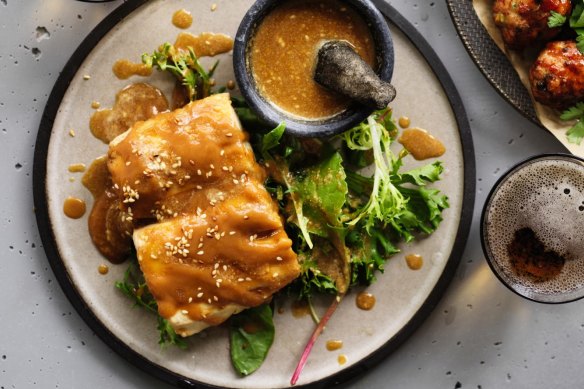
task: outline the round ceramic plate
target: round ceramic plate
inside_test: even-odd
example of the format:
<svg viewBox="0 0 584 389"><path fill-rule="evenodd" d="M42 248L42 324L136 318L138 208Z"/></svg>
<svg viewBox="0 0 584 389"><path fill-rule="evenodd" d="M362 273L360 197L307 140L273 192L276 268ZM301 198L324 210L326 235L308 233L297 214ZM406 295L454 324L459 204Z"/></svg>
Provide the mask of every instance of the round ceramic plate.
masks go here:
<svg viewBox="0 0 584 389"><path fill-rule="evenodd" d="M99 101L102 107L112 106L116 92L131 82L144 81L140 78L122 81L115 78L110 68L117 59L126 58L138 61L142 53L152 51L164 41L173 41L179 31L171 23L172 14L181 7L190 10L194 16L194 24L188 31L195 34L206 31L220 32L234 36L240 21L252 1L211 0L185 1L174 0L126 1L102 22L79 47L62 72L49 99L38 134L34 166L34 189L37 220L47 256L63 290L84 320L109 346L137 366L163 380L181 387L206 386L252 388L280 388L288 386L291 374L315 325L308 315L297 319L291 314L290 301L277 299L284 311L275 315L276 339L263 366L249 377L240 378L230 365L227 331L224 327L211 328L189 339L189 350L159 349L155 317L142 310L132 308L132 303L114 288L114 281L121 279L126 266L111 265L108 275L100 275L96 268L105 261L92 245L87 229L87 219L71 220L62 211L64 199L69 196L79 197L91 205L91 195L80 184L81 176L68 173L68 166L77 163L90 164L94 158L106 153L108 147L91 136L88 127L92 101ZM444 220L435 234L401 247L403 251L388 262L385 271L368 290L376 296L377 304L372 311L362 311L355 306L355 290L345 298L313 350L299 382L300 386L326 386L346 380L369 368L397 347L431 312L454 273L465 245L473 210L475 177L473 148L468 122L459 96L446 70L430 47L409 23L388 5L380 2L378 6L387 15L394 40L396 59L393 81L399 96L392 104L395 116L409 116L413 125L427 129L446 145L447 151L441 159L446 167L443 180L435 185L449 196L451 207L444 212ZM220 63L216 76L219 86L233 78L230 53L219 57ZM337 361L340 352L326 351L326 339L342 339L347 362L341 366ZM425 259L422 269L414 272L407 267L403 256L409 253L421 254ZM173 82L164 75L157 74L146 80L168 93ZM407 167L420 166L412 158ZM76 137L69 136L70 129L75 129ZM316 307L322 311L327 301Z"/></svg>
<svg viewBox="0 0 584 389"><path fill-rule="evenodd" d="M511 64L503 53L491 38L481 23L474 9L472 0L447 0L448 8L456 28L461 39L472 59L486 78L505 99L522 114L536 124L541 126L534 109L532 101L528 92Z"/></svg>

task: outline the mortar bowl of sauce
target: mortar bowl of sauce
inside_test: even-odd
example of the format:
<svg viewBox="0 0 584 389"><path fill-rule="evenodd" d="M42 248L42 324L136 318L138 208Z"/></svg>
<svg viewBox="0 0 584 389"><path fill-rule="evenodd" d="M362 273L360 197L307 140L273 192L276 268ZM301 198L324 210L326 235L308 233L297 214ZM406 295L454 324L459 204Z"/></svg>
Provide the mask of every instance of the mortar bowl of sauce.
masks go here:
<svg viewBox="0 0 584 389"><path fill-rule="evenodd" d="M236 80L244 97L256 114L272 128L285 121L287 133L302 137L322 137L335 135L349 129L365 119L373 110L350 100L317 84L313 79L314 67L318 51L326 41L346 41L374 71L381 80L389 82L393 73L394 55L392 38L384 17L369 0L258 0L248 11L242 21L236 34L233 52L233 61Z"/></svg>

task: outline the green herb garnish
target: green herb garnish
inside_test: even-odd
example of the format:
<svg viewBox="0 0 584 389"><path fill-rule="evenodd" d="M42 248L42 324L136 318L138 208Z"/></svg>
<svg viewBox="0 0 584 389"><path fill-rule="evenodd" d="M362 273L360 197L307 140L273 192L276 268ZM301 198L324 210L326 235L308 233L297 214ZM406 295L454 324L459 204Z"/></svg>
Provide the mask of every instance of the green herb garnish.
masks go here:
<svg viewBox="0 0 584 389"><path fill-rule="evenodd" d="M569 22L570 27L574 30L577 35L576 38L577 46L580 52L584 53L584 0L576 0L570 17Z"/></svg>
<svg viewBox="0 0 584 389"><path fill-rule="evenodd" d="M547 24L549 28L555 28L563 26L567 19L566 16L554 11L551 11L551 15L548 17L548 21Z"/></svg>
<svg viewBox="0 0 584 389"><path fill-rule="evenodd" d="M574 106L567 109L568 110L563 111L560 117L561 120L566 121L577 120L577 122L568 130L566 134L569 142L579 145L584 137L584 102L579 102Z"/></svg>

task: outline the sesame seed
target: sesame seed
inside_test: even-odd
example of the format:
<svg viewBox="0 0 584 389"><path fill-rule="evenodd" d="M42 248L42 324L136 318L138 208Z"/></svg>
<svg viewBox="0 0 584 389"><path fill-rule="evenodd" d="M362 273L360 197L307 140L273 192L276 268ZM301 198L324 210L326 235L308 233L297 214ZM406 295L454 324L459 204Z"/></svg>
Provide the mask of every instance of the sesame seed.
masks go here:
<svg viewBox="0 0 584 389"><path fill-rule="evenodd" d="M218 301L218 297L217 296L213 296L214 301Z"/></svg>
<svg viewBox="0 0 584 389"><path fill-rule="evenodd" d="M223 270L226 271L227 271L227 267L228 269L227 265L223 265Z"/></svg>
<svg viewBox="0 0 584 389"><path fill-rule="evenodd" d="M215 263L214 265L214 269L218 269L219 265L219 263Z"/></svg>
<svg viewBox="0 0 584 389"><path fill-rule="evenodd" d="M231 231L230 230L229 235L234 235L237 233L235 231Z"/></svg>
<svg viewBox="0 0 584 389"><path fill-rule="evenodd" d="M201 292L197 294L197 298L199 298L203 297L203 293Z"/></svg>
<svg viewBox="0 0 584 389"><path fill-rule="evenodd" d="M225 152L223 149L221 149L220 154L220 156L224 156Z"/></svg>
<svg viewBox="0 0 584 389"><path fill-rule="evenodd" d="M234 135L231 133L227 133L226 135L227 137L231 137Z"/></svg>
<svg viewBox="0 0 584 389"><path fill-rule="evenodd" d="M274 273L273 274L274 279L275 278L278 277L279 274L276 272Z"/></svg>
<svg viewBox="0 0 584 389"><path fill-rule="evenodd" d="M189 312L186 310L182 310L181 312L185 315L187 315Z"/></svg>
<svg viewBox="0 0 584 389"><path fill-rule="evenodd" d="M203 252L205 251L201 250L197 252L197 255L202 255L205 253Z"/></svg>
<svg viewBox="0 0 584 389"><path fill-rule="evenodd" d="M71 137L75 137L75 131L72 129L69 130L69 134Z"/></svg>
<svg viewBox="0 0 584 389"><path fill-rule="evenodd" d="M201 190L202 188L202 186L200 185L196 185L196 189Z"/></svg>
<svg viewBox="0 0 584 389"><path fill-rule="evenodd" d="M250 277L246 277L245 280L248 281L252 281Z"/></svg>
<svg viewBox="0 0 584 389"><path fill-rule="evenodd" d="M212 304L212 300L210 298L206 301L208 301L208 304Z"/></svg>
<svg viewBox="0 0 584 389"><path fill-rule="evenodd" d="M222 169L224 171L229 171L229 168L227 166L223 166Z"/></svg>
<svg viewBox="0 0 584 389"><path fill-rule="evenodd" d="M210 168L212 169L216 169L215 168L214 164L210 164Z"/></svg>
<svg viewBox="0 0 584 389"><path fill-rule="evenodd" d="M246 215L243 217L245 220L249 219L249 217L250 216Z"/></svg>
<svg viewBox="0 0 584 389"><path fill-rule="evenodd" d="M91 76L86 74L86 75L83 76L84 81L85 80L89 80L91 77Z"/></svg>
<svg viewBox="0 0 584 389"><path fill-rule="evenodd" d="M242 282L245 280L242 278L238 278L237 282L238 280L238 282Z"/></svg>
<svg viewBox="0 0 584 389"><path fill-rule="evenodd" d="M236 185L240 184L238 183L240 182L236 179L233 179L233 183Z"/></svg>
<svg viewBox="0 0 584 389"><path fill-rule="evenodd" d="M211 6L211 11L212 11L214 12L217 8L217 4L213 3Z"/></svg>
<svg viewBox="0 0 584 389"><path fill-rule="evenodd" d="M283 259L281 256L277 256L276 259L278 261L282 261Z"/></svg>

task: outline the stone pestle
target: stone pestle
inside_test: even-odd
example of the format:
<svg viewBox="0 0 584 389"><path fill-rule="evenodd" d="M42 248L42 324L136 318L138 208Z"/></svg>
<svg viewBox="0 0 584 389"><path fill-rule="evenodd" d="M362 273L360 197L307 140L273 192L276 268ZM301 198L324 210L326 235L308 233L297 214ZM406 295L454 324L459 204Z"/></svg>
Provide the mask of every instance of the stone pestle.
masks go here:
<svg viewBox="0 0 584 389"><path fill-rule="evenodd" d="M327 88L343 95L363 105L377 109L384 109L396 96L396 90L391 84L380 79L370 66L356 53L349 43L341 41L328 41L318 50L315 69L313 77L316 82Z"/></svg>

